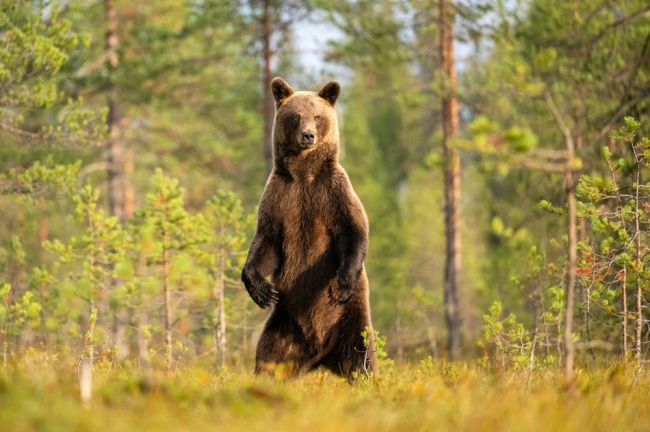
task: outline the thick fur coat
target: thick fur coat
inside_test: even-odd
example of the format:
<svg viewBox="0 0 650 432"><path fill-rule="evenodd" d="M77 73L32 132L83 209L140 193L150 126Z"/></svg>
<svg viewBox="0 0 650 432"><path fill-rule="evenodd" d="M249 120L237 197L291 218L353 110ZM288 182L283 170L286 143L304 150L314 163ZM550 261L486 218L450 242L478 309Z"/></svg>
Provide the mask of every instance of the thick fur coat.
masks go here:
<svg viewBox="0 0 650 432"><path fill-rule="evenodd" d="M364 265L368 247L368 220L364 209L339 161L339 135L335 105L341 88L337 82L326 83L318 93L295 91L282 79L276 77L271 84L276 106L276 114L273 131L274 165L260 200L256 231L242 274L242 279L253 301L263 308L272 308L256 350L256 372L269 370L279 364L290 365L298 374L323 366L341 375L352 376L354 372L376 373L375 351L369 304L369 287Z"/></svg>

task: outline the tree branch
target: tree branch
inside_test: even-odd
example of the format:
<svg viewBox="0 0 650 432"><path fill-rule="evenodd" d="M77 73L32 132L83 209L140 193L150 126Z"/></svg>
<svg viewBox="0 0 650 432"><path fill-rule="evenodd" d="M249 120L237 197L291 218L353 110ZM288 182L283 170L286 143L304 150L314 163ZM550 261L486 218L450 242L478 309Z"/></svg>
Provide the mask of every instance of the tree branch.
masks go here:
<svg viewBox="0 0 650 432"><path fill-rule="evenodd" d="M593 146L597 145L600 140L607 135L614 125L623 115L627 113L628 109L650 95L650 87L649 87L644 89L644 90L637 94L637 96L625 103L622 103L599 133L590 141L589 146Z"/></svg>
<svg viewBox="0 0 650 432"><path fill-rule="evenodd" d="M564 121L564 117L554 100L550 91L546 89L545 93L545 97L547 104L553 115L560 129L565 137L566 142L568 148L574 148L574 144L572 135L571 131ZM569 163L572 161L568 161Z"/></svg>

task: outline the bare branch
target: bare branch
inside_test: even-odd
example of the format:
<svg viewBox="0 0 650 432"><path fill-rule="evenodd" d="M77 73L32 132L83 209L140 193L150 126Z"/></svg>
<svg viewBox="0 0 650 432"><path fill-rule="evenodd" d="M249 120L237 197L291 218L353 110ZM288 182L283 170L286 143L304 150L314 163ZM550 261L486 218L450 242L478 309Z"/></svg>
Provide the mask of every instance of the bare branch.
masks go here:
<svg viewBox="0 0 650 432"><path fill-rule="evenodd" d="M560 163L546 162L531 158L522 158L517 161L520 166L527 168L549 172L556 172L561 173L565 172L566 168L564 163Z"/></svg>
<svg viewBox="0 0 650 432"><path fill-rule="evenodd" d="M571 131L564 121L564 117L554 100L550 91L546 89L545 93L545 97L547 104L553 115L560 129L565 137L567 148L574 149L574 143Z"/></svg>
<svg viewBox="0 0 650 432"><path fill-rule="evenodd" d="M566 152L562 150L556 150L540 148L536 148L531 150L528 154L539 158L543 158L551 160L566 161Z"/></svg>

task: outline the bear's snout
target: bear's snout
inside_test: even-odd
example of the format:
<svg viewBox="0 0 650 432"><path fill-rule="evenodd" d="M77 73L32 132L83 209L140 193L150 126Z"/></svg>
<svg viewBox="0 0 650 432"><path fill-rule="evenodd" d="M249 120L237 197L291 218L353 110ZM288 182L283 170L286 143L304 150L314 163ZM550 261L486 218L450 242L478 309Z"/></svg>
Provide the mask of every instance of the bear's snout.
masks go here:
<svg viewBox="0 0 650 432"><path fill-rule="evenodd" d="M314 145L315 141L315 134L312 130L308 130L302 133L302 134L300 143L302 148L308 148Z"/></svg>

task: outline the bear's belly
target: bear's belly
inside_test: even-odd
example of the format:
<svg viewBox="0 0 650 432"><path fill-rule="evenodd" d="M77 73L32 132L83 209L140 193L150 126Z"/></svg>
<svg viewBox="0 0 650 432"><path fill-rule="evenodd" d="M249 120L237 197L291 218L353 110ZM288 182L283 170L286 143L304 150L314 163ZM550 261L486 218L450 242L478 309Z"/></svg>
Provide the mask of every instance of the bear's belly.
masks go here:
<svg viewBox="0 0 650 432"><path fill-rule="evenodd" d="M283 235L283 256L281 269L278 288L282 290L289 290L295 288L305 288L309 286L325 284L335 276L335 259L336 255L326 226L318 217L311 221L291 219L285 221Z"/></svg>
<svg viewBox="0 0 650 432"><path fill-rule="evenodd" d="M279 276L275 281L275 286L281 293L281 299L290 314L302 329L306 338L314 343L316 347L320 346L326 339L328 332L340 318L341 311L339 306L330 304L329 289L336 290L336 275L337 265L336 252L326 227L322 220L315 218L311 224L307 221L298 224L287 221L284 226L283 253L282 267Z"/></svg>
<svg viewBox="0 0 650 432"><path fill-rule="evenodd" d="M329 289L336 291L336 272L338 268L337 254L330 234L329 217L325 210L328 206L326 199L321 193L313 190L307 191L298 185L286 190L286 198L283 202L283 238L281 266L274 278L274 285L281 294L280 299L287 311L301 328L304 336L310 343L310 350L320 350L342 314L342 306L332 305L330 301ZM318 203L313 197L319 197Z"/></svg>

